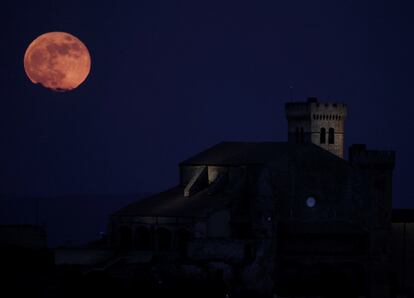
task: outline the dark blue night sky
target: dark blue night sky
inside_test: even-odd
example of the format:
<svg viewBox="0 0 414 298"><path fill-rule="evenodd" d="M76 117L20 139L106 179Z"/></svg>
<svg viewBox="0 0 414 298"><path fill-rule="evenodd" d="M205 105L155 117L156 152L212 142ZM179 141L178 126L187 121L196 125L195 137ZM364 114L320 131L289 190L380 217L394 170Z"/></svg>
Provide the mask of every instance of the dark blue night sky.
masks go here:
<svg viewBox="0 0 414 298"><path fill-rule="evenodd" d="M99 194L121 194L162 191L178 181L178 162L222 140L261 141L283 141L287 139L287 124L283 113L284 103L291 98L289 86L293 86L293 98L301 101L314 95L323 101L347 102L349 111L346 127L347 146L353 143L365 143L372 149L396 149L397 163L394 176L394 207L414 207L414 196L412 192L414 108L413 84L414 54L413 6L409 1L383 0L287 1L111 1L66 1L2 1L0 13L0 132L0 192L4 195L53 196L76 193ZM23 55L28 44L39 35L51 31L66 31L80 38L89 48L92 58L92 69L87 81L73 92L56 93L30 83L23 70Z"/></svg>

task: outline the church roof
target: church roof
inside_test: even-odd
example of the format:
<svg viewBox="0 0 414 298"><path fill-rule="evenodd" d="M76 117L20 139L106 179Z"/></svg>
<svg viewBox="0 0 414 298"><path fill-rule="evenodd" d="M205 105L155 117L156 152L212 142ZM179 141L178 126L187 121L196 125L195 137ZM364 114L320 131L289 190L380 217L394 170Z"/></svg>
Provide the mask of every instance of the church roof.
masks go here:
<svg viewBox="0 0 414 298"><path fill-rule="evenodd" d="M243 165L266 165L282 169L292 166L301 169L308 167L319 169L335 169L336 172L340 169L345 169L349 166L348 162L325 150L313 144L296 144L285 142L222 142L180 163L180 166L207 165L232 166ZM201 217L206 216L213 210L217 210L227 207L231 199L231 194L226 192L220 192L213 195L209 192L211 186L188 197L184 197L184 186L178 186L168 190L131 204L114 213L115 216L154 216Z"/></svg>
<svg viewBox="0 0 414 298"><path fill-rule="evenodd" d="M189 197L184 197L184 187L178 186L130 204L114 213L115 216L166 216L189 217L202 217L215 210L219 210L225 207L230 202L231 198L229 194L223 193L212 195L208 195L209 187Z"/></svg>
<svg viewBox="0 0 414 298"><path fill-rule="evenodd" d="M263 164L289 160L295 163L315 163L316 166L331 164L339 164L346 165L348 162L321 148L313 144L298 144L286 142L222 142L199 153L180 163L180 165L216 165L229 166Z"/></svg>

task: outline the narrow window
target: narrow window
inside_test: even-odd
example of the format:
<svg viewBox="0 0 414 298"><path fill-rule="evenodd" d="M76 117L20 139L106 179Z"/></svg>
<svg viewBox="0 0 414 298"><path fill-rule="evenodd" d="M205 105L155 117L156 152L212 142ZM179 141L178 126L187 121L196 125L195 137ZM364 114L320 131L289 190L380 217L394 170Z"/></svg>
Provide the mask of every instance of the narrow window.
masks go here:
<svg viewBox="0 0 414 298"><path fill-rule="evenodd" d="M300 129L300 143L304 143L304 130L302 126Z"/></svg>
<svg viewBox="0 0 414 298"><path fill-rule="evenodd" d="M325 128L321 128L320 133L320 144L325 144L326 142L326 130Z"/></svg>
<svg viewBox="0 0 414 298"><path fill-rule="evenodd" d="M181 255L181 256L186 257L187 255L188 244L190 236L189 232L185 229L181 229L177 232L176 236L177 240L177 246L178 250Z"/></svg>
<svg viewBox="0 0 414 298"><path fill-rule="evenodd" d="M334 128L329 128L329 132L328 141L329 144L334 144L334 140L335 142L334 137L335 139L334 134Z"/></svg>

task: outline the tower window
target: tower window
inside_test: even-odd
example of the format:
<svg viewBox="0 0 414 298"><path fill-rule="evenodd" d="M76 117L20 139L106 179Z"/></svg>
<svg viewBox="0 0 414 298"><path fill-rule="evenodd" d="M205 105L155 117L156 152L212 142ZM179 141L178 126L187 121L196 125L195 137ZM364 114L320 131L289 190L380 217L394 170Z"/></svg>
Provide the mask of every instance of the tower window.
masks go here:
<svg viewBox="0 0 414 298"><path fill-rule="evenodd" d="M321 128L320 133L320 144L325 144L326 142L326 130L325 128Z"/></svg>
<svg viewBox="0 0 414 298"><path fill-rule="evenodd" d="M334 144L335 139L335 135L334 128L329 128L328 143L330 144Z"/></svg>
<svg viewBox="0 0 414 298"><path fill-rule="evenodd" d="M296 127L295 132L295 137L296 143L304 143L304 128L302 127Z"/></svg>

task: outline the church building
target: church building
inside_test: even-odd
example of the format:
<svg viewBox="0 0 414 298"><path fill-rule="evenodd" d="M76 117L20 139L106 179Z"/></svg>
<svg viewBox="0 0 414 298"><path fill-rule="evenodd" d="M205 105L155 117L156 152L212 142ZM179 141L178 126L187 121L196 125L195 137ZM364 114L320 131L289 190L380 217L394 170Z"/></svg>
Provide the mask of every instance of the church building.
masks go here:
<svg viewBox="0 0 414 298"><path fill-rule="evenodd" d="M270 297L282 297L330 295L334 297L389 297L392 290L391 259L392 174L395 162L395 151L370 150L363 144L350 145L348 159L344 159L345 122L348 110L344 103L321 103L315 98L310 98L305 102L290 102L285 104L285 112L288 123L288 142L221 142L179 163L180 180L175 187L124 207L111 215L109 225L109 239L111 247L122 252L147 254L148 259L171 264L180 275L214 277L223 280L233 297L244 291Z"/></svg>

